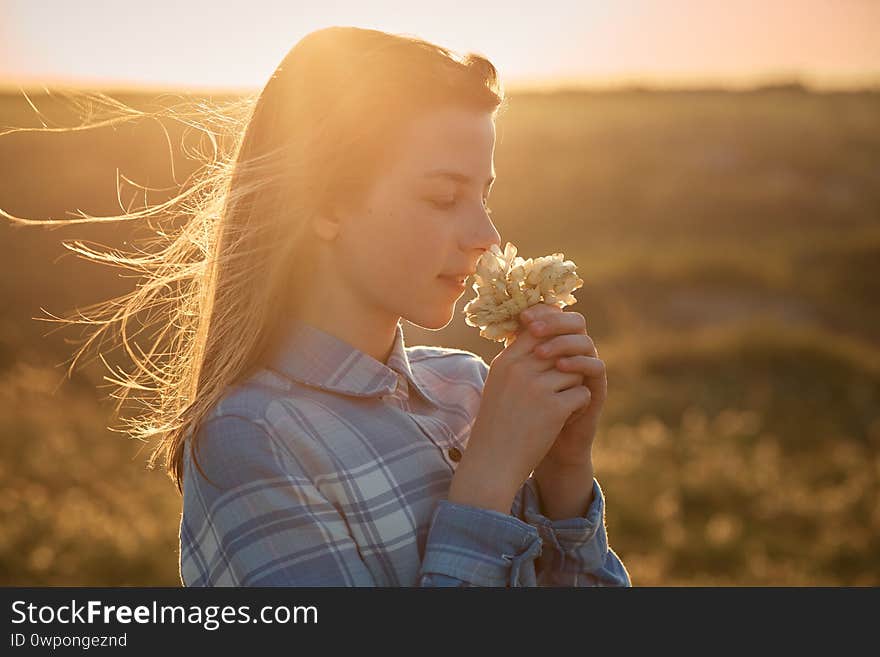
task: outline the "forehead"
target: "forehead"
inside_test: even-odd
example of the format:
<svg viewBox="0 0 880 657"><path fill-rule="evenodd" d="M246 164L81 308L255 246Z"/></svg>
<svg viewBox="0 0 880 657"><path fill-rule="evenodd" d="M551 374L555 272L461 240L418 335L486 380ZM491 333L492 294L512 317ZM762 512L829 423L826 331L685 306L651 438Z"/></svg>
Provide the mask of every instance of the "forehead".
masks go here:
<svg viewBox="0 0 880 657"><path fill-rule="evenodd" d="M495 125L489 113L451 107L438 109L414 119L404 127L398 161L402 170L421 175L432 170L442 169L457 170L470 175L477 175L481 178L494 173L492 162L495 144Z"/></svg>

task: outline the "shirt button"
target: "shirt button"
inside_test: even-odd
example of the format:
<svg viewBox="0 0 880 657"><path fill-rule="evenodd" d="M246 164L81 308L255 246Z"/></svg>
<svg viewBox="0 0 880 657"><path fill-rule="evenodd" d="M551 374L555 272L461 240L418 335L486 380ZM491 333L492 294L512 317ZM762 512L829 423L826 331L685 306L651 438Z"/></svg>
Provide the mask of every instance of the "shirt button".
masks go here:
<svg viewBox="0 0 880 657"><path fill-rule="evenodd" d="M462 458L462 454L460 450L456 447L452 447L447 452L450 459L455 462L459 462Z"/></svg>

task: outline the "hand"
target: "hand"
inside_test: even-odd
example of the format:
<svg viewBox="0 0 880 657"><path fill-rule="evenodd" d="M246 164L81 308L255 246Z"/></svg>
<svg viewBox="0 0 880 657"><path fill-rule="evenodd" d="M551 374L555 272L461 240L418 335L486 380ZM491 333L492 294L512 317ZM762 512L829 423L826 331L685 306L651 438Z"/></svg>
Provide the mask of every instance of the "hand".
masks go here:
<svg viewBox="0 0 880 657"><path fill-rule="evenodd" d="M542 303L532 307L520 314L520 321L526 325L530 334L538 338L547 338L535 347L535 355L546 360L546 369L556 368L560 372L583 374L583 384L588 388L590 393L587 403L573 412L565 422L561 431L539 466L563 469L592 466L592 447L596 435L600 413L607 397L607 379L604 361L600 360L594 343L586 332L586 321L583 315L574 311L564 311L557 306ZM538 329L534 324L539 321L545 324L544 329Z"/></svg>
<svg viewBox="0 0 880 657"><path fill-rule="evenodd" d="M505 347L493 360L483 387L481 404L469 437L467 448L451 482L448 500L508 512L517 490L543 458L554 442L567 419L588 400L589 390L583 385L583 376L576 372L561 372L533 353L540 340L521 325L518 332L509 338Z"/></svg>

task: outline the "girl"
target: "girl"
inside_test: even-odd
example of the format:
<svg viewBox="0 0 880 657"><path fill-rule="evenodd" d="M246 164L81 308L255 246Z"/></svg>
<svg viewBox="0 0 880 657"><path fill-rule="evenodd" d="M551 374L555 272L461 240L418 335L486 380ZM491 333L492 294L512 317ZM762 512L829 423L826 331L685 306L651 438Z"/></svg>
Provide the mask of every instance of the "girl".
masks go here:
<svg viewBox="0 0 880 657"><path fill-rule="evenodd" d="M104 323L125 322L138 311L168 302L161 336L172 348L136 355L134 375L120 381L126 393L153 389L152 412L132 423L133 435L162 437L149 465L161 454L184 499L180 531L180 577L184 586L630 586L629 574L606 540L603 493L593 475L591 447L606 388L605 371L579 313L539 305L489 366L475 353L451 348L405 345L400 319L431 329L446 326L480 255L500 240L486 205L494 174L495 120L505 101L493 64L478 55L455 57L449 50L419 39L352 27L331 27L308 34L288 53L254 102L231 156L198 186L204 193L189 207L190 217L164 251L127 260L150 276ZM79 251L97 259L111 259L79 244Z"/></svg>

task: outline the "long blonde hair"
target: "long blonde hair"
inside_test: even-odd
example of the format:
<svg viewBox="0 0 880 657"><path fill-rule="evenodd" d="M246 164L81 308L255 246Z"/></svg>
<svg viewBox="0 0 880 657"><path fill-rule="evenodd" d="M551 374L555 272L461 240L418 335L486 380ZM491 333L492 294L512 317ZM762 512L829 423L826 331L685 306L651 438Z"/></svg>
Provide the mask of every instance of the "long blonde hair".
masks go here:
<svg viewBox="0 0 880 657"><path fill-rule="evenodd" d="M490 112L494 120L507 103L495 66L473 52L460 57L444 47L413 37L354 27L328 27L308 34L289 51L260 92L222 105L201 101L190 114L175 106L149 115L182 121L207 135L211 148L188 188L161 204L117 215L43 220L18 217L0 211L8 220L21 225L144 220L155 231L146 248L129 253L97 250L76 240L63 246L90 260L134 270L142 277L138 287L121 297L84 308L62 321L94 327L69 366L72 371L81 354L107 337L117 338L133 365L127 370L110 368L120 411L127 398L140 403L146 412L122 420L127 434L144 442L159 437L147 467L164 455L164 468L182 494L182 454L188 436L195 442L200 421L232 385L253 373L276 343L281 317L294 301L289 288L308 267L308 255L299 246L309 216L335 203L358 203L393 152L403 122L436 106L454 104ZM94 123L94 127L146 116L100 93L90 97L111 110L111 118ZM152 326L158 327L145 350L133 338ZM130 326L144 313L136 331Z"/></svg>

